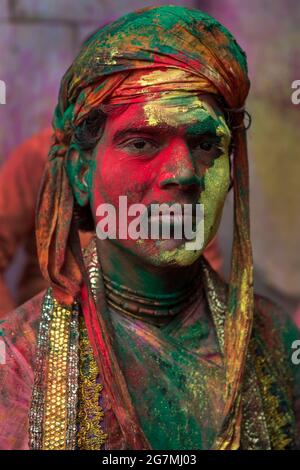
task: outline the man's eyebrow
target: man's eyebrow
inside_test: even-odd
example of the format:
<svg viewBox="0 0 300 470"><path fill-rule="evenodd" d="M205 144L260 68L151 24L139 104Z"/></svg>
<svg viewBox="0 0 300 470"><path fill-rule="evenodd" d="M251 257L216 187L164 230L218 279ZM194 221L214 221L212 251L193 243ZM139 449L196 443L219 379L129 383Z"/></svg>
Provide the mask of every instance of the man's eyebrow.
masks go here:
<svg viewBox="0 0 300 470"><path fill-rule="evenodd" d="M135 126L131 124L122 129L116 131L113 137L113 141L115 142L125 137L129 134L151 134L156 135L162 133L172 135L178 133L178 126L172 126L167 123L159 123L154 125L148 125L148 126L144 124ZM199 122L191 123L184 126L186 129L185 131L187 136L192 137L197 135L206 134L216 134L217 122L210 118L205 118Z"/></svg>
<svg viewBox="0 0 300 470"><path fill-rule="evenodd" d="M193 123L187 128L186 132L188 136L195 136L203 134L210 134L215 135L217 131L217 128L219 123L215 119L210 116L208 116L201 120Z"/></svg>
<svg viewBox="0 0 300 470"><path fill-rule="evenodd" d="M116 131L113 136L113 141L119 140L129 134L158 134L162 132L167 133L173 134L177 132L178 132L177 128L171 126L167 124L159 124L157 125L153 125L145 126L147 125L135 126L131 125L122 129Z"/></svg>

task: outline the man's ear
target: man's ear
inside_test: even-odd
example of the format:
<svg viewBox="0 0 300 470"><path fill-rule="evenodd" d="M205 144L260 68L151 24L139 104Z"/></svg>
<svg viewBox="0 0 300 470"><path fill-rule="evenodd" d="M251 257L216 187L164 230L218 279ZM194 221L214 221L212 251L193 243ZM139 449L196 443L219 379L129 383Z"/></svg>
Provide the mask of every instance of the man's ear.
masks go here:
<svg viewBox="0 0 300 470"><path fill-rule="evenodd" d="M90 171L90 164L89 160L85 156L83 151L75 144L71 144L68 150L66 158L66 170L69 180L71 186L77 203L82 207L88 204L91 189L89 183L91 184Z"/></svg>

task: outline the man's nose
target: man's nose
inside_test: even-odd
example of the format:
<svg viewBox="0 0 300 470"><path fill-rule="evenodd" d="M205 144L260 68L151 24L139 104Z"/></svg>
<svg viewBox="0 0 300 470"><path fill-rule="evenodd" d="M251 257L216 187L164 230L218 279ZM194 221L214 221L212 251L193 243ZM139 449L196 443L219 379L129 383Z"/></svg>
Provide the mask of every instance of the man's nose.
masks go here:
<svg viewBox="0 0 300 470"><path fill-rule="evenodd" d="M203 189L203 177L198 176L196 170L194 162L189 148L186 143L177 143L176 147L170 152L168 160L165 164L158 179L158 184L161 189L168 189L177 187L178 189L191 191L194 190L198 191Z"/></svg>

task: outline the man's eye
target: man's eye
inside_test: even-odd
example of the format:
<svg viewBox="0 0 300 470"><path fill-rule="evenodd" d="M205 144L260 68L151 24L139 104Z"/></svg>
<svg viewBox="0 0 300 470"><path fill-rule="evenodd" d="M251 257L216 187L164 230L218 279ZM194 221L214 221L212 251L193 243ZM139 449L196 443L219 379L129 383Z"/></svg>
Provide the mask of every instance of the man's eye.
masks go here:
<svg viewBox="0 0 300 470"><path fill-rule="evenodd" d="M144 149L147 145L147 142L144 140L140 140L132 142L132 144L135 148L140 150Z"/></svg>
<svg viewBox="0 0 300 470"><path fill-rule="evenodd" d="M158 146L155 142L141 138L135 138L137 139L132 139L124 143L122 146L125 151L130 154L145 156L151 156L157 152Z"/></svg>
<svg viewBox="0 0 300 470"><path fill-rule="evenodd" d="M194 156L197 160L202 162L204 164L208 165L212 164L214 160L220 156L222 152L221 153L220 147L218 143L212 140L206 139L208 140L203 140L196 142L195 143L191 145L191 149Z"/></svg>
<svg viewBox="0 0 300 470"><path fill-rule="evenodd" d="M213 146L213 143L211 142L201 142L199 145L200 149L205 151L209 151L212 150Z"/></svg>
<svg viewBox="0 0 300 470"><path fill-rule="evenodd" d="M217 148L217 144L215 141L208 139L202 139L198 141L192 143L191 146L194 151L202 152L203 153L208 152L212 152Z"/></svg>

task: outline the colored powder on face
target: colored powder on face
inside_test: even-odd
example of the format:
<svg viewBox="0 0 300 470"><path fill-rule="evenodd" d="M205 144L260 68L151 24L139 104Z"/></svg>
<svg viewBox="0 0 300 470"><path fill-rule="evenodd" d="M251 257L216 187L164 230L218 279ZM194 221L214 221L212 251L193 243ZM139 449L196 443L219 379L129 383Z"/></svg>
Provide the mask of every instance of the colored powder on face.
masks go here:
<svg viewBox="0 0 300 470"><path fill-rule="evenodd" d="M208 169L205 174L204 179L205 190L201 194L199 202L204 205L204 245L206 246L216 233L219 226L225 200L227 195L230 182L230 175L229 156L226 153L215 160L213 166Z"/></svg>
<svg viewBox="0 0 300 470"><path fill-rule="evenodd" d="M164 70L156 70L144 73L139 77L137 73L136 88L137 93L142 92L145 97L148 101L144 107L146 120L149 125L156 125L163 122L175 127L188 124L197 123L198 127L194 132L200 132L199 126L209 117L216 121L218 120L217 116L213 108L199 96L199 89L201 89L202 80L200 78L190 74L183 70L169 68ZM217 129L212 125L212 132Z"/></svg>
<svg viewBox="0 0 300 470"><path fill-rule="evenodd" d="M126 107L129 121L136 118L138 109L141 108L142 112L141 116L146 126L159 128L170 127L176 135L185 135L187 139L207 134L217 137L217 146L221 152L221 156L217 157L212 166L206 169L204 174L197 177L203 181L204 193L199 201L204 205L205 223L204 244L202 250L187 250L183 244L172 250L168 250L157 241L156 248L151 255L152 261L156 264L164 263L171 264L189 265L197 260L212 237L219 224L222 209L229 185L229 169L228 148L230 140L230 132L226 124L222 113L210 96L195 94L193 87L198 79L183 71L174 69L150 71L146 74L139 72L123 83L122 87L118 88L114 97L122 100L124 98L128 100L131 96L136 96L136 91L141 95L141 90L146 93L141 104L132 104ZM185 159L177 160L177 164L186 165ZM130 113L130 106L136 110L134 114ZM170 89L173 85L177 89ZM143 243L145 250L147 244ZM155 98L152 97L155 91Z"/></svg>
<svg viewBox="0 0 300 470"><path fill-rule="evenodd" d="M230 170L228 150L231 137L230 131L221 112L216 112L210 104L202 100L201 97L187 95L189 94L168 93L168 98L156 100L150 103L146 103L144 108L148 124L155 126L166 123L173 127L186 125L187 133L191 135L203 134L207 132L217 135L220 139L219 148L222 154L215 159L213 165L207 169L204 175L204 191L202 191L199 201L204 207L204 243L202 249L195 251L186 249L184 244L172 250L166 251L162 249L156 257L157 259L168 263L177 263L181 265L188 265L193 263L201 254L206 246L216 233L219 226L225 200L227 195L230 182Z"/></svg>
<svg viewBox="0 0 300 470"><path fill-rule="evenodd" d="M170 92L165 94L165 97L149 102L144 105L144 109L147 125L154 126L161 124L167 124L172 127L188 126L188 134L198 134L207 132L216 133L216 130L219 124L218 118L213 109L206 103L205 103L196 95L192 96L187 93Z"/></svg>

